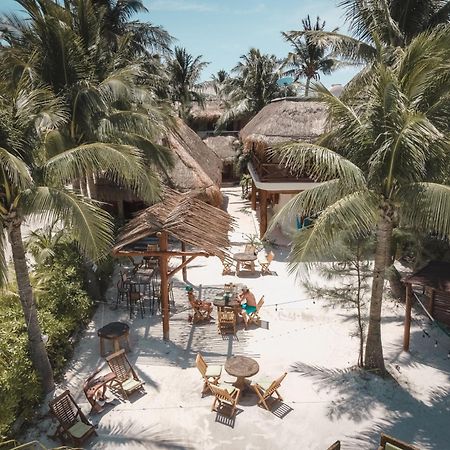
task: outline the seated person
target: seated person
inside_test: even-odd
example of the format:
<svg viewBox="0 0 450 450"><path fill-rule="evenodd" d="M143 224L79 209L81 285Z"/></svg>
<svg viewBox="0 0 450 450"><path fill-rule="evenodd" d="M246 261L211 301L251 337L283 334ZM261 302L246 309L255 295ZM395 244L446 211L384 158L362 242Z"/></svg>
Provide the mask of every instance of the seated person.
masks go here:
<svg viewBox="0 0 450 450"><path fill-rule="evenodd" d="M210 314L212 311L213 307L211 303L211 302L202 301L197 299L196 299L195 295L191 286L186 286L186 290L188 294L188 299L191 304L196 306L197 307L201 310L207 311Z"/></svg>
<svg viewBox="0 0 450 450"><path fill-rule="evenodd" d="M256 305L257 307L256 300L254 294L250 292L249 288L247 286L243 286L239 295L238 298L241 303L242 310L241 314L245 324L245 328L247 328L248 320L248 315L256 311Z"/></svg>

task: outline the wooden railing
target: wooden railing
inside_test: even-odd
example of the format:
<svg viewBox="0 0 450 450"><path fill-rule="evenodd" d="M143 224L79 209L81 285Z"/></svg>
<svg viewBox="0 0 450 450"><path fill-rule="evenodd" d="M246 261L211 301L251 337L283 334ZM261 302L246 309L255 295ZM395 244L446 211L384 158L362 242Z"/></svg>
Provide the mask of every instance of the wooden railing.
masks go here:
<svg viewBox="0 0 450 450"><path fill-rule="evenodd" d="M270 162L261 160L257 155L253 153L251 159L252 164L259 177L261 181L266 182L314 182L309 177L305 176L295 176L286 168L273 161Z"/></svg>

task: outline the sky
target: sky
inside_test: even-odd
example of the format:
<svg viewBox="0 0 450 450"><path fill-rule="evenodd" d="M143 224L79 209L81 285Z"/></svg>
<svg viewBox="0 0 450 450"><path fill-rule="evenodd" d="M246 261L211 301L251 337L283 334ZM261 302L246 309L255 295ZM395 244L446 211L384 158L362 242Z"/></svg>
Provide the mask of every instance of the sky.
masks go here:
<svg viewBox="0 0 450 450"><path fill-rule="evenodd" d="M259 48L263 53L273 54L281 58L286 56L290 49L289 45L283 41L280 31L301 30L301 20L309 14L312 19L318 16L325 21L327 30L339 27L340 31L347 32L347 27L344 23L343 10L337 7L337 1L333 0L163 0L143 0L149 12L136 16L142 21L148 21L155 25L161 25L176 39L175 44L184 47L194 56L203 55L203 60L210 63L202 73L202 81L209 79L222 68L229 72L238 62L241 55L246 54L251 47ZM357 71L355 68L343 68L328 76L321 76L321 81L328 87L334 84L344 84L352 78ZM0 0L0 14L13 11L18 12L21 7L12 0Z"/></svg>

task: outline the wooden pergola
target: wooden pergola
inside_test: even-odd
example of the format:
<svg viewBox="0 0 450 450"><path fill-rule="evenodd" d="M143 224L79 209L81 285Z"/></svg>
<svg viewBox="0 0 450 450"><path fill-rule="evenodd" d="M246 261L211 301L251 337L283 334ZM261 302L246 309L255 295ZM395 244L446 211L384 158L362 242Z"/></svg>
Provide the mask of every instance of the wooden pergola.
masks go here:
<svg viewBox="0 0 450 450"><path fill-rule="evenodd" d="M404 330L403 349L409 352L410 338L411 312L413 301L413 295L412 286L417 285L422 287L427 297L427 301L425 305L426 311L430 317L437 321L450 326L450 262L431 261L423 268L402 280L406 285L406 308Z"/></svg>
<svg viewBox="0 0 450 450"><path fill-rule="evenodd" d="M232 228L233 220L229 214L200 200L195 198L196 192L180 193L170 189L165 189L161 201L142 211L124 226L120 232L112 252L114 256L133 257L158 257L161 282L161 294L163 329L163 339L169 339L169 279L177 272L183 269L198 256L216 256L223 260L227 249L230 245L228 235ZM137 242L151 236L155 236L159 244L159 250L139 249L134 248ZM169 235L181 242L181 251L169 250ZM181 256L182 260L181 264L169 271L169 259L174 256ZM198 249L194 251L186 251L186 244Z"/></svg>

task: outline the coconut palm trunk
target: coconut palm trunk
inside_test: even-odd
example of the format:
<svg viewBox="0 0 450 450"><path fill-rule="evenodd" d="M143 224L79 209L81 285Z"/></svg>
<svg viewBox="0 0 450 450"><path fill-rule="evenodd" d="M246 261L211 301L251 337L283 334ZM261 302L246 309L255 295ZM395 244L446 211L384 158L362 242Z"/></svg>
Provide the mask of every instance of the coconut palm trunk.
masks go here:
<svg viewBox="0 0 450 450"><path fill-rule="evenodd" d="M305 97L307 98L309 96L309 92L310 88L311 78L309 77L306 78L305 89Z"/></svg>
<svg viewBox="0 0 450 450"><path fill-rule="evenodd" d="M386 269L387 269L389 257L388 257L391 244L393 227L392 220L392 209L389 205L385 205L382 209L381 215L377 227L377 242L375 254L375 259L369 317L369 323L367 335L365 358L364 365L366 369L378 370L383 374L385 370L381 337L381 311Z"/></svg>
<svg viewBox="0 0 450 450"><path fill-rule="evenodd" d="M36 306L34 300L25 254L21 231L21 219L15 219L9 224L8 231L8 237L12 250L13 260L20 299L26 323L28 337L30 357L34 367L41 379L41 384L46 394L52 391L54 387L53 373L47 353L42 338L41 330L38 319Z"/></svg>

